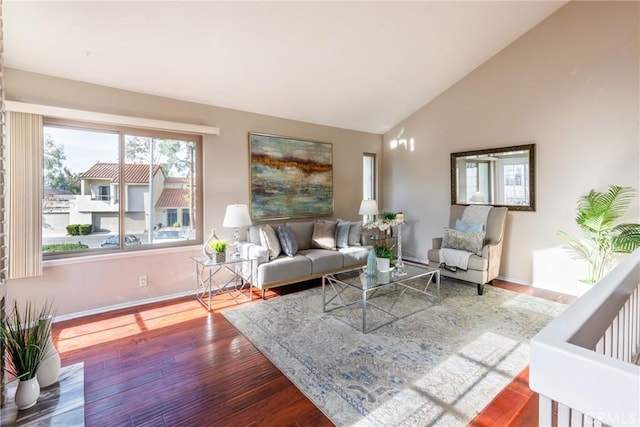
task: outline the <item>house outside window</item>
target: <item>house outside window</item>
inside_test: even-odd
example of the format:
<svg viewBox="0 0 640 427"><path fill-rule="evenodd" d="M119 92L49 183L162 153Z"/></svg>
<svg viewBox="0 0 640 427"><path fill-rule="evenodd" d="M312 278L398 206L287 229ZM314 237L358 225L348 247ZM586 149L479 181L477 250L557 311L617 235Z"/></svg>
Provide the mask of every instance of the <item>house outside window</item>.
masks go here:
<svg viewBox="0 0 640 427"><path fill-rule="evenodd" d="M177 209L167 209L166 218L167 218L166 222L167 226L170 226L178 222L178 216Z"/></svg>
<svg viewBox="0 0 640 427"><path fill-rule="evenodd" d="M51 119L45 120L44 133L45 139L44 154L43 248L44 258L55 258L105 250L138 250L153 245L184 245L201 238L201 185L198 185L201 159L201 136L187 135L136 129L92 126ZM178 238L164 239L158 233L162 227L172 227L179 218L183 219L176 230ZM75 226L80 226L84 233L73 234Z"/></svg>
<svg viewBox="0 0 640 427"><path fill-rule="evenodd" d="M97 199L100 200L109 200L110 198L110 187L108 186L99 186L99 194Z"/></svg>

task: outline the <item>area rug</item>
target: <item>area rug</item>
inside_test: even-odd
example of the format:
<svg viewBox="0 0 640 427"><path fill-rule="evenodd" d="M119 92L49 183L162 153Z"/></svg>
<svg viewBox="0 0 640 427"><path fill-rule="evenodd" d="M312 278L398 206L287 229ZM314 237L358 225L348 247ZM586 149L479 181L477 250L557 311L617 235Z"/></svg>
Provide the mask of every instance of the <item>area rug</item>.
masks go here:
<svg viewBox="0 0 640 427"><path fill-rule="evenodd" d="M394 306L401 319L391 322L387 315L372 308L367 314L373 331L365 334L360 331L362 319L358 306L326 313L322 309L322 287L316 288L224 311L223 315L268 358L337 426L465 426L528 364L529 340L567 306L562 304L489 286L483 296L477 296L476 287L448 279L442 279L440 302L412 292L406 292ZM377 297L377 304L390 306L398 294L391 293Z"/></svg>

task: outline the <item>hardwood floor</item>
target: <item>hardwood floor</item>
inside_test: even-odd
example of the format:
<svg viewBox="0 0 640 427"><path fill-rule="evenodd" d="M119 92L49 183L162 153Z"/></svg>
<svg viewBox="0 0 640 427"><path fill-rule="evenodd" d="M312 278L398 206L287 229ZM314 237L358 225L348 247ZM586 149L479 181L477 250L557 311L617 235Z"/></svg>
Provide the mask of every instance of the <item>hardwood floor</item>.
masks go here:
<svg viewBox="0 0 640 427"><path fill-rule="evenodd" d="M528 387L529 373L528 366L504 389L494 399L468 426L475 427L503 426L516 427L538 427L538 395ZM576 297L536 288L515 284L500 280L494 280L492 285L498 287L566 304L570 304L575 301Z"/></svg>
<svg viewBox="0 0 640 427"><path fill-rule="evenodd" d="M53 325L54 342L61 355L63 365L85 362L85 421L87 426L326 426L333 425L294 385L220 314L220 310L235 304L231 299L218 297L213 311L209 313L193 298L174 300L60 322ZM534 412L535 420L526 410L537 397L527 387L528 371L522 374L493 401L471 424L475 426L511 425L516 426L537 425L537 403ZM570 302L570 297L495 280L494 285L563 302ZM267 298L274 298L281 294L299 291L320 284L316 281L267 292Z"/></svg>

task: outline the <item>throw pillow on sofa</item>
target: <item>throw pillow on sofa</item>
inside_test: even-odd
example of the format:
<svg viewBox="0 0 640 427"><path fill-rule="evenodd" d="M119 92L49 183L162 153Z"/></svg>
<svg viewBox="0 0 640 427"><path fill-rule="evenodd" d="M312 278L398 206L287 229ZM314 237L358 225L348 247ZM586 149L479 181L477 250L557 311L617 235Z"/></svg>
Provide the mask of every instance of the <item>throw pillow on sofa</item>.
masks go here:
<svg viewBox="0 0 640 427"><path fill-rule="evenodd" d="M339 220L337 224L336 239L336 248L344 248L349 246L349 231L352 224L348 221L341 221Z"/></svg>
<svg viewBox="0 0 640 427"><path fill-rule="evenodd" d="M280 244L282 250L287 256L292 257L297 253L298 249L298 245L295 237L289 228L285 225L279 225L277 228L277 232Z"/></svg>
<svg viewBox="0 0 640 427"><path fill-rule="evenodd" d="M312 243L312 248L327 249L335 250L336 246L335 236L336 237L337 222L315 222L313 232L311 244Z"/></svg>
<svg viewBox="0 0 640 427"><path fill-rule="evenodd" d="M361 242L362 226L363 224L361 220L357 222L352 222L350 225L348 240L348 246L361 246Z"/></svg>
<svg viewBox="0 0 640 427"><path fill-rule="evenodd" d="M274 229L269 225L265 225L260 228L260 236L261 246L268 248L269 252L269 259L271 260L277 258L281 252L281 248L278 237Z"/></svg>
<svg viewBox="0 0 640 427"><path fill-rule="evenodd" d="M298 245L298 249L299 251L308 249L312 248L311 241L313 233L314 223L311 221L306 221L304 222L287 222L286 225L291 231L295 238Z"/></svg>
<svg viewBox="0 0 640 427"><path fill-rule="evenodd" d="M485 234L483 231L470 232L466 232L448 228L445 228L442 244L442 248L448 248L471 252L479 256L482 256L482 252Z"/></svg>
<svg viewBox="0 0 640 427"><path fill-rule="evenodd" d="M464 222L459 219L456 219L455 228L455 230L469 232L476 232L483 231L483 224L481 223L472 224L468 224Z"/></svg>
<svg viewBox="0 0 640 427"><path fill-rule="evenodd" d="M247 241L254 244L259 245L261 245L260 235L260 231L262 227L262 226L257 225L253 225L248 228L247 233Z"/></svg>

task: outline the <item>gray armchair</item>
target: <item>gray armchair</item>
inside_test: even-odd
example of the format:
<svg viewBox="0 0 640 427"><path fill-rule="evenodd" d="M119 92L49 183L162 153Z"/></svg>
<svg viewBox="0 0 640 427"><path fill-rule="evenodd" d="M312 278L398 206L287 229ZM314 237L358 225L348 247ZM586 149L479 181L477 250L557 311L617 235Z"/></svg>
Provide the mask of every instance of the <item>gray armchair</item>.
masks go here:
<svg viewBox="0 0 640 427"><path fill-rule="evenodd" d="M491 207L486 220L485 235L481 256L473 254L469 257L467 270L457 269L453 271L446 268L441 268L441 275L477 284L478 295L483 295L484 285L496 278L499 274L507 210L505 207ZM442 238L433 238L433 248L428 251L429 266L435 268L441 267L442 262L440 254L440 250L442 243ZM457 219L462 219L466 206L452 205L450 211L449 228L454 229Z"/></svg>

